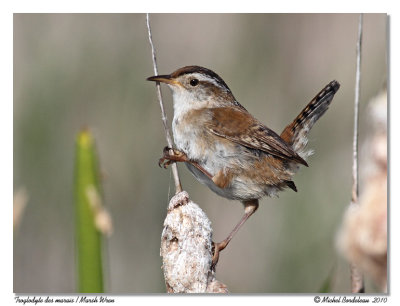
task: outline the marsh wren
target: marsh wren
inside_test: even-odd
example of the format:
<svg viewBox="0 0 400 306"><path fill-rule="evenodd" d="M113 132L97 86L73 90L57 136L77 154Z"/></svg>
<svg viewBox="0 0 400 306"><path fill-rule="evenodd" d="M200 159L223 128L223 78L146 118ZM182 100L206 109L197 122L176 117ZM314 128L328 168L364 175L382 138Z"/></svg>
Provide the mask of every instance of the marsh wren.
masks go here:
<svg viewBox="0 0 400 306"><path fill-rule="evenodd" d="M197 180L206 185L213 191L222 197L243 202L245 211L244 215L225 240L214 245L214 264L218 261L219 252L225 248L238 230L257 209L259 205L258 200L265 196L273 196L287 187L295 191L298 191L292 179L300 165L309 166L305 160L311 153L306 151L307 135L314 124L328 108L340 85L337 81L332 81L321 90L289 125L279 135L267 127L248 112L235 98L224 80L213 71L199 66L185 66L168 75L151 76L147 80L165 83L173 92L174 116L172 124L173 135L176 147L170 155L169 148L165 148L160 163L165 167L174 162L184 162Z"/></svg>

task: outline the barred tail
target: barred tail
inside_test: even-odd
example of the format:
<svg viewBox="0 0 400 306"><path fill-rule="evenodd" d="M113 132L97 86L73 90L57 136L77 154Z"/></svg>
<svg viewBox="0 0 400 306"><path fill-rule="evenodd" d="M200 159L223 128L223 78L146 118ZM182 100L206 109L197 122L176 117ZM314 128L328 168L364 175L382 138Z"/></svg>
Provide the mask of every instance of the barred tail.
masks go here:
<svg viewBox="0 0 400 306"><path fill-rule="evenodd" d="M313 125L325 112L328 108L334 96L340 87L340 84L334 80L327 85L316 95L294 120L294 121L285 128L281 134L281 138L291 145L293 149L303 157L302 155L309 155L303 152L303 151L308 141L307 136Z"/></svg>

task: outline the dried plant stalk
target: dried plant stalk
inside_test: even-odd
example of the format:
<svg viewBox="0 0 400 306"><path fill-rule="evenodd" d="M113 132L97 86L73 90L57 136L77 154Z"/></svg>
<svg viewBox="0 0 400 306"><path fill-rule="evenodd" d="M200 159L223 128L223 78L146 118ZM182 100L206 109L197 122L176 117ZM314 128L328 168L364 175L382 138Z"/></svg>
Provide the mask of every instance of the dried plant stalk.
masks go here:
<svg viewBox="0 0 400 306"><path fill-rule="evenodd" d="M226 286L215 279L215 271L212 266L212 258L213 254L212 245L212 233L211 222L198 205L189 200L189 196L187 192L182 190L176 164L172 163L172 169L176 190L176 195L170 200L162 234L160 253L163 259L163 269L167 291L169 293L227 293L228 291ZM159 83L157 81L157 93L162 115L163 124L168 146L172 149L172 139L170 135ZM152 57L155 76L158 74L155 51L154 45L152 39L149 14L146 14L146 20L149 39L152 51Z"/></svg>
<svg viewBox="0 0 400 306"><path fill-rule="evenodd" d="M350 205L345 214L337 238L337 246L339 250L348 261L356 264L358 268L371 278L382 292L387 292L387 173L387 94L385 90L368 103L369 119L372 128L372 132L363 145L364 158L360 162L362 166L363 178L362 182L364 187L359 197L357 205ZM357 282L352 283L357 285Z"/></svg>
<svg viewBox="0 0 400 306"><path fill-rule="evenodd" d="M162 234L160 253L163 259L163 268L166 286L169 293L227 293L228 291L226 286L215 279L215 272L212 268L212 232L211 223L205 214L198 205L191 201L187 192L183 191L172 198L168 207L168 213L164 223L164 228Z"/></svg>
<svg viewBox="0 0 400 306"><path fill-rule="evenodd" d="M161 110L162 120L164 128L166 138L169 149L173 147L173 142L169 130L167 118L165 111L161 92L160 83L156 81L157 94ZM148 33L149 41L151 46L152 54L152 58L154 71L154 75L158 75L158 73L155 50L152 38L151 29L150 24L149 15L147 12L146 17L146 21ZM176 195L183 190L182 189L178 172L177 166L174 162L171 166L173 177L175 184ZM173 154L172 150L170 153Z"/></svg>
<svg viewBox="0 0 400 306"><path fill-rule="evenodd" d="M361 56L362 36L363 14L360 14L359 20L358 31L358 35L356 53L356 57L357 61L356 66L356 74L355 93L354 116L354 122L353 145L353 179L351 205L358 205L358 193L359 195L358 187L359 183L358 174L358 136L359 114L360 87L361 73ZM354 263L350 263L351 279L351 289L352 293L361 293L365 291L364 287L364 283L362 274L355 265Z"/></svg>

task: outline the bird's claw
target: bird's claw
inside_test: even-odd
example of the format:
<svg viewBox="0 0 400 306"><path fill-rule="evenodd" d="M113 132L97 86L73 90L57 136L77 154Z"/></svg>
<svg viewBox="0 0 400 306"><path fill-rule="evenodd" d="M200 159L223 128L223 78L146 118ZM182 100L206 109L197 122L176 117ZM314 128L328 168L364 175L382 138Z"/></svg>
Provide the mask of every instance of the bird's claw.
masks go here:
<svg viewBox="0 0 400 306"><path fill-rule="evenodd" d="M219 251L216 243L214 242L212 242L212 248L213 254L211 266L211 270L215 270L216 264L218 263L219 257Z"/></svg>
<svg viewBox="0 0 400 306"><path fill-rule="evenodd" d="M178 161L186 161L186 156L184 153L170 147L166 146L163 150L163 156L160 158L158 163L160 167L166 168L171 164ZM170 153L172 150L173 154Z"/></svg>
<svg viewBox="0 0 400 306"><path fill-rule="evenodd" d="M171 155L170 156L169 152L171 148L170 149L167 145L163 150L163 156L160 158L158 163L159 167L162 167L166 169L172 162L169 158Z"/></svg>

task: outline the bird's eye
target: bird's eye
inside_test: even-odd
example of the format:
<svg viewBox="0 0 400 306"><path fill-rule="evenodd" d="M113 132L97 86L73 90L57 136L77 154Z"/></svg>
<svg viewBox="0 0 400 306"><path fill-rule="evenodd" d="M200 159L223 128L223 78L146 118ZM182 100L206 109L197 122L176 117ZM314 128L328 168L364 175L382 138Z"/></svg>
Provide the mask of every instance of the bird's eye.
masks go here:
<svg viewBox="0 0 400 306"><path fill-rule="evenodd" d="M198 85L199 81L198 79L191 79L190 81L190 85L194 87L194 86Z"/></svg>

